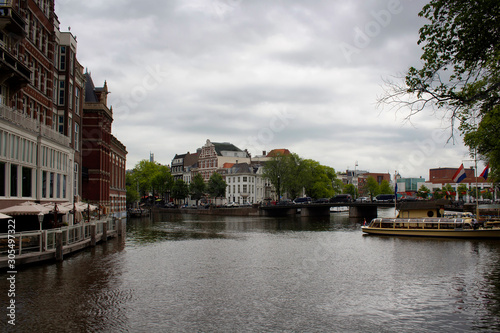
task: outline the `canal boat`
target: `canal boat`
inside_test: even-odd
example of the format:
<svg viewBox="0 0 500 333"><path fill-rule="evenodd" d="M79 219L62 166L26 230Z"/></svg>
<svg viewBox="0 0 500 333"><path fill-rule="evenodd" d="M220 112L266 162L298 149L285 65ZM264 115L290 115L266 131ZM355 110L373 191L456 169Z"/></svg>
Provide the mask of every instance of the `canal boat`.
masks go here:
<svg viewBox="0 0 500 333"><path fill-rule="evenodd" d="M500 238L500 227L488 225L484 227L476 223L473 219L464 218L375 218L366 226L362 226L362 232L369 234L383 235L404 236L439 237L462 238Z"/></svg>

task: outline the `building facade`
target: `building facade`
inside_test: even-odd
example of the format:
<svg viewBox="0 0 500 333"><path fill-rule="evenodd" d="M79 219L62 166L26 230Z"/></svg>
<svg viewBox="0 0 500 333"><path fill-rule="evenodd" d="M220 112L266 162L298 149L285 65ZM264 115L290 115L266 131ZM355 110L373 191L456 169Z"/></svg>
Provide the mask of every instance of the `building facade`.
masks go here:
<svg viewBox="0 0 500 333"><path fill-rule="evenodd" d="M203 177L205 181L208 181L211 175L219 169L226 163L250 163L250 157L247 151L243 151L237 147L230 143L213 143L209 140L207 140L205 145L200 150L198 156L198 167L196 172L200 173Z"/></svg>
<svg viewBox="0 0 500 333"><path fill-rule="evenodd" d="M83 83L82 69L76 58L76 39L68 32L62 34L59 30L59 23L54 12L54 0L42 0L40 1L7 1L0 4L0 177L0 208L11 206L22 201L33 200L42 202L53 202L71 201L75 194L79 194L78 186L80 175L74 172L74 166L81 161L79 137L74 135L75 123L80 123L82 101L81 94Z"/></svg>
<svg viewBox="0 0 500 333"><path fill-rule="evenodd" d="M107 106L108 87L106 81L103 87L95 87L91 75L86 72L85 100L83 108L82 137L82 159L83 163L82 182L82 196L84 200L100 206L104 213L112 213L117 216L124 214L125 210L125 179L126 147L112 135L113 110Z"/></svg>

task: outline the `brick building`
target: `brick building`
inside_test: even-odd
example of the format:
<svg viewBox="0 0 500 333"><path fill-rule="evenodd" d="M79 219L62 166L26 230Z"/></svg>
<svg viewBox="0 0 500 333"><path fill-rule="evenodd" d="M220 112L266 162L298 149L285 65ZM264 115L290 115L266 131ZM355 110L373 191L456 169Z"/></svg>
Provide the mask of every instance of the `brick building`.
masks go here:
<svg viewBox="0 0 500 333"><path fill-rule="evenodd" d="M76 59L76 40L70 32L59 32L59 23L54 11L54 0L29 1L3 1L0 5L0 208L11 206L23 201L57 202L72 201L75 194L80 194L78 166L81 162L79 129L81 121L83 78L82 67Z"/></svg>
<svg viewBox="0 0 500 333"><path fill-rule="evenodd" d="M103 207L106 213L112 213L120 217L124 214L126 206L125 199L126 191L125 187L126 155L126 147L112 135L113 110L107 106L108 87L106 81L103 87L95 87L91 75L86 72L85 100L83 111L82 136L82 150L83 164L82 181L83 185L82 194L83 199Z"/></svg>

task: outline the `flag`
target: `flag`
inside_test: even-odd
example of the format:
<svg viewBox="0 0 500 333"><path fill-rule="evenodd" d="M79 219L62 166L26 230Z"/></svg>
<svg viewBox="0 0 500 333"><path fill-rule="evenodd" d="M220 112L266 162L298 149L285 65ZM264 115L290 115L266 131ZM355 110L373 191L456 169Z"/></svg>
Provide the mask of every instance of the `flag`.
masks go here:
<svg viewBox="0 0 500 333"><path fill-rule="evenodd" d="M466 177L465 168L464 170L463 162L457 171L452 178L452 179L454 183L459 183L465 179Z"/></svg>
<svg viewBox="0 0 500 333"><path fill-rule="evenodd" d="M398 186L396 181L395 188L395 201L397 201L397 192Z"/></svg>
<svg viewBox="0 0 500 333"><path fill-rule="evenodd" d="M484 178L486 180L488 178L489 166L489 162L486 167L481 174L480 177Z"/></svg>

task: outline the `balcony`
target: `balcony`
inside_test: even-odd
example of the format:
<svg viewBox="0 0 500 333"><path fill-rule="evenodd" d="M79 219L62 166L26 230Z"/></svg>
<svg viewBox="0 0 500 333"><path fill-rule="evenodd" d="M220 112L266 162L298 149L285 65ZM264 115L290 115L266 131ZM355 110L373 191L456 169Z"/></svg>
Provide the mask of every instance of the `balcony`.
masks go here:
<svg viewBox="0 0 500 333"><path fill-rule="evenodd" d="M29 131L37 134L44 138L49 139L53 141L66 147L69 147L70 142L70 138L59 133L46 126L40 126L40 123L34 119L30 118L11 108L4 105L0 105L0 119L4 120L10 123Z"/></svg>
<svg viewBox="0 0 500 333"><path fill-rule="evenodd" d="M25 26L26 28L26 22L22 16L19 12L17 6L14 5L12 0L0 0L0 29L4 30L11 33L18 35L20 39L26 36Z"/></svg>
<svg viewBox="0 0 500 333"><path fill-rule="evenodd" d="M31 72L18 58L13 55L0 44L0 82L5 82L9 87L12 93L16 93L20 89L30 83Z"/></svg>

